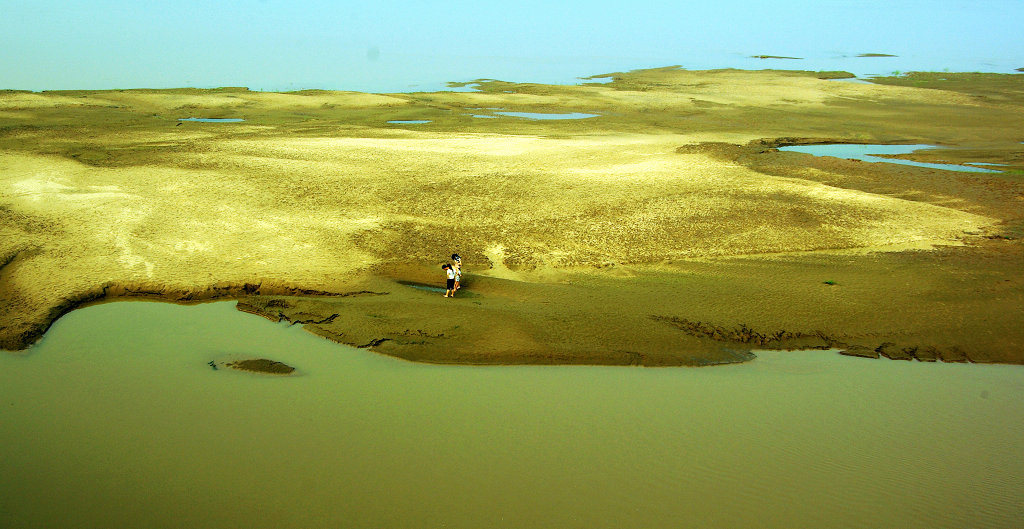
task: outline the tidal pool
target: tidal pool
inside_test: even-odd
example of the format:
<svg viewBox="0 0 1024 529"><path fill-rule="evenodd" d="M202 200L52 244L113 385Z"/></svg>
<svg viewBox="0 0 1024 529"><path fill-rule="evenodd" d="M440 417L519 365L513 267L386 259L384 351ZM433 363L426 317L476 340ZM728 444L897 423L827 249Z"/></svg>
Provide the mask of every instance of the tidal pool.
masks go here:
<svg viewBox="0 0 1024 529"><path fill-rule="evenodd" d="M800 152L820 156L828 156L840 158L853 159L875 163L881 162L956 171L997 173L998 171L964 165L926 163L894 158L886 158L872 155L893 155L908 154L918 150L933 149L937 146L920 144L912 145L841 144L820 144L818 145L802 145L779 147L780 151Z"/></svg>
<svg viewBox="0 0 1024 529"><path fill-rule="evenodd" d="M456 527L616 527L1016 527L1024 516L1024 367L899 362L845 357L825 352L763 352L751 363L705 368L437 366L411 363L325 341L298 328L239 313L229 301L190 307L137 301L90 306L63 317L28 354L0 353L0 527ZM300 376L281 377L211 369L210 360L259 356L296 366Z"/></svg>

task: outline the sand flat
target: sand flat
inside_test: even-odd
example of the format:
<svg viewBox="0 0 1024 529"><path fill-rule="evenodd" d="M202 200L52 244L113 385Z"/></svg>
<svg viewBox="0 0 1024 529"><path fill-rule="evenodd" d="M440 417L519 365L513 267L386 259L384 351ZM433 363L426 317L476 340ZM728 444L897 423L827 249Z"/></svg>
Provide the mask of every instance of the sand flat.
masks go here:
<svg viewBox="0 0 1024 529"><path fill-rule="evenodd" d="M330 92L271 94L236 89L57 93L0 93L0 107L31 108L37 122L29 129L0 113L0 309L0 346L26 348L60 314L90 300L133 295L181 301L308 292L342 294L366 290L387 294L355 301L344 296L301 310L351 316L314 332L355 345L380 341L374 349L416 359L481 363L635 363L637 353L658 364L712 364L749 345L732 332L708 335L664 322L701 321L727 330L756 320L711 308L704 295L655 302L634 281L656 271L664 289L686 288L691 260L713 279L729 260L753 258L774 262L771 275L749 263L751 276L717 279L757 297L756 285L777 280L793 289L786 300L745 302L763 312L762 328L800 328L804 340L817 328L794 305L821 305L819 270L855 259L865 274L889 286L894 269L910 278L934 274L919 254L959 250L955 262L989 258L987 273L966 268L944 278L940 289L971 294L953 306L936 307L934 328L924 315L890 331L885 314L846 310L857 303L841 287L827 291L842 324L822 336L877 347L901 334L916 336L908 347L959 347L981 360L1024 361L1018 333L993 337L976 330L938 338L930 329L947 328L953 310L977 310L986 299L962 277L1007 276L989 302L1008 307L1020 297L1019 247L1021 181L1013 175L1021 114L1005 113L1005 98L991 104L962 91L830 83L810 73L660 70L619 73L611 84L577 87L482 82L481 92L383 95ZM840 141L942 143L1007 165L1007 173L963 176L939 170L826 160L773 150L773 144L827 139ZM469 321L488 322L433 341L395 338L411 328L439 336L441 323L427 313L433 306L393 280L436 282L438 264L458 250L484 299L458 308ZM485 104L511 111L602 112L596 119L563 121L475 120L468 113ZM245 112L245 124L182 123L153 109ZM932 303L938 291L913 296L890 291L893 307ZM386 124L395 119L430 119L413 131ZM1008 313L990 324L1002 332L1020 321ZM267 315L265 300L247 299L252 310ZM560 312L544 306L552 296L561 300ZM811 255L818 264L792 260L793 255ZM624 310L629 324L610 324ZM68 98L91 102L69 108ZM359 314L378 314L374 323Z"/></svg>

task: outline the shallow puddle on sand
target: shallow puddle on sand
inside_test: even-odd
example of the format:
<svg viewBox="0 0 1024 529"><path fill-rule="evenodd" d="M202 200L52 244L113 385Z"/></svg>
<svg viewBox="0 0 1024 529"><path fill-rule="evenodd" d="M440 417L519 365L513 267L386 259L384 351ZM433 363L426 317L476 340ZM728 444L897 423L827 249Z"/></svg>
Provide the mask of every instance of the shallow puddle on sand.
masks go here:
<svg viewBox="0 0 1024 529"><path fill-rule="evenodd" d="M192 306L123 301L90 307L66 315L28 355L0 354L0 527L821 527L1014 527L1024 516L1024 453L1024 367L875 361L819 352L764 352L752 363L709 368L541 367L469 367L414 364L328 342L299 329L238 312L230 302ZM264 357L296 366L301 376L281 377L211 369L208 361L237 356Z"/></svg>
<svg viewBox="0 0 1024 529"><path fill-rule="evenodd" d="M914 145L883 145L861 144L821 144L817 145L802 145L779 147L780 151L800 152L817 156L829 156L833 157L858 160L875 163L880 162L964 172L977 172L998 173L998 171L965 165L925 163L894 158L885 158L871 155L893 155L908 154L918 150L924 150L937 148L936 146L920 144Z"/></svg>

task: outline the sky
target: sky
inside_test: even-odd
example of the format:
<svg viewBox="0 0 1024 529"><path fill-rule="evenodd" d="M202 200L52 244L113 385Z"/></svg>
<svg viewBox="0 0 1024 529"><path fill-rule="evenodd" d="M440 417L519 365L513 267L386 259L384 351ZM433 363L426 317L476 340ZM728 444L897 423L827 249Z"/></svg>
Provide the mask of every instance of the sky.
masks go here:
<svg viewBox="0 0 1024 529"><path fill-rule="evenodd" d="M1010 72L1024 65L1024 35L1019 26L1024 17L1024 0L850 0L589 1L377 1L269 0L144 2L139 0L60 1L52 0L0 0L0 88L32 90L244 86L260 90L339 89L380 92L437 89L446 82L490 78L528 82L573 82L577 77L631 69L679 64L688 69L727 67L807 69L843 69L863 74L913 70L989 71ZM804 61L749 59L750 54L803 57ZM858 53L891 53L898 59L856 59Z"/></svg>

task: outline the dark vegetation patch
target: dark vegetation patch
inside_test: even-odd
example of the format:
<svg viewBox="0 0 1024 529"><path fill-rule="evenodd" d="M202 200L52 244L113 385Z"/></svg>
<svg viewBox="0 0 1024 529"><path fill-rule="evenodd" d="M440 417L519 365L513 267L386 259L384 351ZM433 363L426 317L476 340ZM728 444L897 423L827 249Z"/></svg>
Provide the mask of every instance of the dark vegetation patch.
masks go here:
<svg viewBox="0 0 1024 529"><path fill-rule="evenodd" d="M755 345L763 347L779 347L784 348L795 345L812 348L828 348L839 342L837 338L818 331L792 331L786 330L758 331L742 323L732 327L728 327L672 316L651 315L651 319L665 323L677 328L694 337L711 339L717 341L730 342Z"/></svg>
<svg viewBox="0 0 1024 529"><path fill-rule="evenodd" d="M894 75L877 77L871 77L871 82L878 84L924 88L959 92L978 96L984 99L1018 101L1024 94L1024 75L975 72L908 72L902 73L894 72Z"/></svg>
<svg viewBox="0 0 1024 529"><path fill-rule="evenodd" d="M769 349L817 349L838 348L843 355L877 359L883 357L893 360L907 360L957 362L987 361L983 356L974 358L958 345L939 346L933 345L898 344L894 342L885 341L875 347L846 343L850 338L826 334L820 331L807 332L782 330L766 331L758 331L742 323L732 327L718 325L671 316L663 316L651 315L651 319L665 323L677 328L691 336L723 342L757 346Z"/></svg>
<svg viewBox="0 0 1024 529"><path fill-rule="evenodd" d="M229 362L225 364L228 367L238 370L267 374L282 375L288 375L294 372L295 368L281 362L260 358L262 359L252 359Z"/></svg>
<svg viewBox="0 0 1024 529"><path fill-rule="evenodd" d="M852 73L844 71L820 71L816 73L816 78L826 80L833 79L853 79L857 76Z"/></svg>

